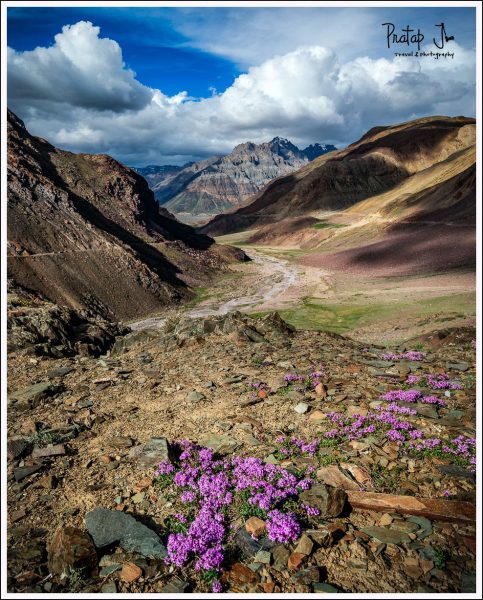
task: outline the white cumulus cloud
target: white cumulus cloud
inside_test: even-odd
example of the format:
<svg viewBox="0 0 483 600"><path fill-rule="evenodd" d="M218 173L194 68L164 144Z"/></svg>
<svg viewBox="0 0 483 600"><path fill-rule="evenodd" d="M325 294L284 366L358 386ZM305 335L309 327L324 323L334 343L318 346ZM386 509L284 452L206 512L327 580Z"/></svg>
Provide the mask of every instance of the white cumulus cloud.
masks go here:
<svg viewBox="0 0 483 600"><path fill-rule="evenodd" d="M18 52L8 48L8 84L9 99L16 103L24 103L33 107L46 101L64 103L76 106L95 109L116 111L128 109L140 109L152 100L150 91L136 80L134 71L125 68L122 58L122 52L118 43L110 39L99 37L100 29L89 22L81 21L73 25L63 26L62 33L55 35L55 44L47 48L37 47L34 51Z"/></svg>
<svg viewBox="0 0 483 600"><path fill-rule="evenodd" d="M318 45L302 46L290 52L272 57L255 66L250 67L224 91L203 99L190 98L188 89L171 96L143 85L123 63L121 49L115 41L100 37L99 28L86 21L70 26L65 26L51 47L21 53L8 49L8 84L9 106L23 118L32 133L46 138L54 144L73 151L109 153L127 164L139 165L153 163L185 162L200 157L229 152L236 144L249 140L256 142L266 141L277 135L285 137L302 146L316 141L344 144L354 141L369 128L432 114L475 114L475 55L453 43L454 59L413 58L373 59L365 56L342 62L334 51Z"/></svg>

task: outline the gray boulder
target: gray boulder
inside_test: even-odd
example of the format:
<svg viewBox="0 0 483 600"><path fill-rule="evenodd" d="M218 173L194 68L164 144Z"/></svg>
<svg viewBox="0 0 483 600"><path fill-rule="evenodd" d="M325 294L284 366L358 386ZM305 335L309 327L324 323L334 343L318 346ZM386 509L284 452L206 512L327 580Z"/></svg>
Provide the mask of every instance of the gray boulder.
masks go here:
<svg viewBox="0 0 483 600"><path fill-rule="evenodd" d="M98 508L86 514L85 521L87 530L91 536L97 549L116 543L126 551L138 553L146 557L157 558L164 558L167 553L165 547L156 533L130 515L121 512L103 508Z"/></svg>

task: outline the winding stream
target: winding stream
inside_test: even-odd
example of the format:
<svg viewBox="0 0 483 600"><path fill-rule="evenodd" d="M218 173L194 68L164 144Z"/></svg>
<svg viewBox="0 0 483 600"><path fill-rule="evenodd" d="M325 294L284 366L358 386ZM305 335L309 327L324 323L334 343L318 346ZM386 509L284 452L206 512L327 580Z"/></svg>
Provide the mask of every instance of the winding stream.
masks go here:
<svg viewBox="0 0 483 600"><path fill-rule="evenodd" d="M241 296L227 300L218 300L219 304L214 303L213 298L205 304L189 310L185 314L192 318L224 315L232 311L252 309L263 306L268 300L275 300L289 288L296 283L299 277L299 268L284 260L249 249L246 253L259 268L260 278L256 286L249 290ZM131 330L136 331L149 328L161 328L167 317L158 316L144 319L130 324Z"/></svg>

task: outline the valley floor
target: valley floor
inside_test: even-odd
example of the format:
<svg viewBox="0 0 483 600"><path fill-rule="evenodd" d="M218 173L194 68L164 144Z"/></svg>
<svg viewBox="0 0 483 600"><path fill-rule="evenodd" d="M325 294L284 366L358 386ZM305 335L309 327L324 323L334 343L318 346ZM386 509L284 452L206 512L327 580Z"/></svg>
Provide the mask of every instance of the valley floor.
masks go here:
<svg viewBox="0 0 483 600"><path fill-rule="evenodd" d="M367 342L397 343L425 335L435 329L475 326L475 273L470 270L397 277L379 277L363 273L351 274L310 266L310 251L294 248L247 245L243 241L248 235L244 233L217 238L217 243L239 244L251 258L252 262L233 265L228 273L224 273L209 289L200 289L194 305L182 311L192 317L223 315L234 309L251 314L262 314L276 309L285 320L299 329L334 331ZM151 317L129 324L134 330L164 325L164 315Z"/></svg>

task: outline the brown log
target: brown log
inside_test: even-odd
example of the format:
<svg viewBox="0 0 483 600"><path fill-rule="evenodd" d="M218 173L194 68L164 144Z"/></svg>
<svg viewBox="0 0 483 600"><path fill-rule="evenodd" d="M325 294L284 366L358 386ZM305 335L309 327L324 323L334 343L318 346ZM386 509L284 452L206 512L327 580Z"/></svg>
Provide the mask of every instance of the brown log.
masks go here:
<svg viewBox="0 0 483 600"><path fill-rule="evenodd" d="M474 523L476 519L476 508L475 504L465 501L425 498L369 492L347 490L348 502L353 509L371 511L387 512L394 511L404 514L423 516L431 520L467 523Z"/></svg>

